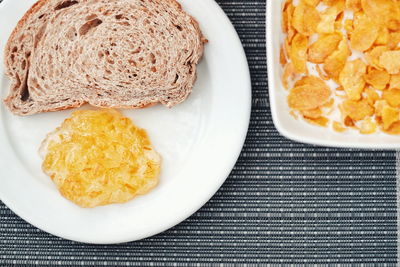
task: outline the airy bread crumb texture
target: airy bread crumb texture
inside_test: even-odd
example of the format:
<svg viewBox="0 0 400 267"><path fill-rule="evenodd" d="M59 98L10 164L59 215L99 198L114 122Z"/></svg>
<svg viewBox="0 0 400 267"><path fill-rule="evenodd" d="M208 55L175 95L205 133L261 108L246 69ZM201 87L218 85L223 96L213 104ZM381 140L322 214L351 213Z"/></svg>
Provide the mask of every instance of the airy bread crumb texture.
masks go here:
<svg viewBox="0 0 400 267"><path fill-rule="evenodd" d="M9 96L3 101L14 114L27 115L43 112L60 110L80 106L85 103L100 107L129 108L140 108L157 103L172 107L184 101L191 92L196 78L196 66L203 54L204 45L207 41L203 36L197 22L181 8L180 4L172 0L40 0L26 13L12 33L5 48L5 59L6 73L12 81Z"/></svg>

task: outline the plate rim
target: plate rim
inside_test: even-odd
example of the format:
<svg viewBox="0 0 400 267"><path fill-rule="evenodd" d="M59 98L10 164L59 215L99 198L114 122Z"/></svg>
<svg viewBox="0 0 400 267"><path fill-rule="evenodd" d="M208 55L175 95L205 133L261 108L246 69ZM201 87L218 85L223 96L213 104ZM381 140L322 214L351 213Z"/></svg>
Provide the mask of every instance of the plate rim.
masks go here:
<svg viewBox="0 0 400 267"><path fill-rule="evenodd" d="M230 28L232 40L238 48L237 51L241 52L239 57L242 64L241 70L246 72L243 75L243 81L246 85L247 99L243 99L243 105L246 106L246 120L240 123L245 125L241 130L238 144L235 149L235 153L229 157L230 161L226 160L226 165L230 165L223 172L225 176L220 179L220 183L212 190L206 194L203 194L203 199L200 201L196 201L197 205L188 206L187 209L174 219L172 223L166 224L164 226L152 231L143 234L137 238L126 237L118 240L114 239L105 240L101 239L97 240L89 240L85 238L78 238L72 237L64 233L59 233L47 228L42 222L37 222L20 210L17 203L6 197L2 194L0 194L0 200L11 210L18 216L30 224L39 229L52 235L76 242L92 244L116 244L136 241L159 234L179 224L191 216L209 201L221 187L228 177L235 165L239 157L245 142L250 122L252 102L251 77L247 59L244 48L236 31L232 23L219 5L213 0L207 0L209 5L218 15L218 17L223 18L225 24ZM4 12L6 9L6 3L11 2L11 0L4 0L0 5L0 11ZM3 65L0 65L0 71L4 73ZM27 169L23 171L27 174ZM129 235L130 231L126 233Z"/></svg>

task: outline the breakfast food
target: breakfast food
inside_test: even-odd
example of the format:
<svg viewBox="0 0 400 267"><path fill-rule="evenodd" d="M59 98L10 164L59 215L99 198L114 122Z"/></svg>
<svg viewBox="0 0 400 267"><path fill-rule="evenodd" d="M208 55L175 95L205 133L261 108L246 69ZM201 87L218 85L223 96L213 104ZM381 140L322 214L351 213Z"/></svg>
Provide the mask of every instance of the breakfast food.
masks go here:
<svg viewBox="0 0 400 267"><path fill-rule="evenodd" d="M115 203L124 203L139 195L146 194L158 184L158 178L160 171L161 158L152 146L145 131L134 126L131 120L114 110L95 110L75 111L70 118L65 120L60 127L48 135L41 145L40 152L44 160L42 166L45 173L50 176L63 196L81 207L93 207Z"/></svg>
<svg viewBox="0 0 400 267"><path fill-rule="evenodd" d="M205 40L197 22L183 10L180 4L174 0L113 0L105 1L83 0L39 0L22 18L11 35L5 49L5 69L12 82L9 94L4 103L12 112L19 115L28 115L43 112L60 110L80 106L86 103L100 107L139 108L158 103L171 107L185 100L191 92L196 78L196 66L202 56Z"/></svg>
<svg viewBox="0 0 400 267"><path fill-rule="evenodd" d="M400 2L391 0L284 0L282 8L282 30L286 36L280 51L280 62L283 68L282 73L282 83L288 94L287 101L292 113L296 118L300 117L310 123L321 126L330 127L337 132L344 132L352 128L362 134L372 134L379 130L391 134L400 134Z"/></svg>

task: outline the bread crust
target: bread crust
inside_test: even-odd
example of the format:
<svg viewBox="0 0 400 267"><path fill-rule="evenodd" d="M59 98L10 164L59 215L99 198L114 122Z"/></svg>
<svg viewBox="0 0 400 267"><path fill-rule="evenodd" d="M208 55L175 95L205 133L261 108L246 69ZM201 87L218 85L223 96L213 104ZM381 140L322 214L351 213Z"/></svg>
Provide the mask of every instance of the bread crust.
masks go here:
<svg viewBox="0 0 400 267"><path fill-rule="evenodd" d="M176 103L171 104L161 98L139 101L135 104L117 103L112 104L90 99L83 99L85 100L75 99L70 103L58 106L47 106L42 103L34 108L26 108L23 110L15 105L16 98L21 97L21 92L23 89L21 85L18 88L17 84L24 81L19 81L18 74L13 69L13 64L10 63L10 59L12 52L12 48L19 33L24 30L24 27L30 18L34 15L45 5L54 0L39 0L26 12L12 32L6 44L4 52L4 61L6 74L12 81L9 94L3 101L10 111L17 115L30 115L38 113L56 111L78 107L88 103L93 106L105 108L114 108L137 109L144 108L156 105L160 103L168 107L171 107L181 102L187 98L190 93L192 88L190 88L189 92L185 91L184 96L182 96L183 100L180 100ZM200 27L197 21L183 10L181 4L174 0L163 0L178 9L178 11L183 13L190 17L190 22L194 28L195 28L200 39L199 60L201 59L204 49L204 44L208 42L201 32ZM192 83L190 86L192 87L197 77L195 72ZM64 2L68 0L61 0L58 2ZM28 62L28 69L30 67ZM199 62L195 62L195 65ZM147 1L153 2L152 0Z"/></svg>

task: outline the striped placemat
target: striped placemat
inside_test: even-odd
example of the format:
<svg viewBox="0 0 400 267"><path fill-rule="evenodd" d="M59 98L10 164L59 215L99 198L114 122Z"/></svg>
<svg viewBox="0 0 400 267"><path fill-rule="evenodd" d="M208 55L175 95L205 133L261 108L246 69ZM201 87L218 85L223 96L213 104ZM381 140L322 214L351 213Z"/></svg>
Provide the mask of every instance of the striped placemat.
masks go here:
<svg viewBox="0 0 400 267"><path fill-rule="evenodd" d="M315 147L292 142L281 137L274 128L269 110L265 45L265 0L217 0L238 31L246 51L251 71L253 90L253 103L251 123L246 143L238 162L227 181L211 201L189 219L174 228L159 235L142 241L110 246L86 245L60 239L43 232L21 220L6 207L0 203L0 266L16 265L77 265L88 266L99 265L122 266L180 266L210 264L232 265L241 264L257 265L272 264L372 264L384 263L395 266L397 261L396 152L350 150Z"/></svg>

